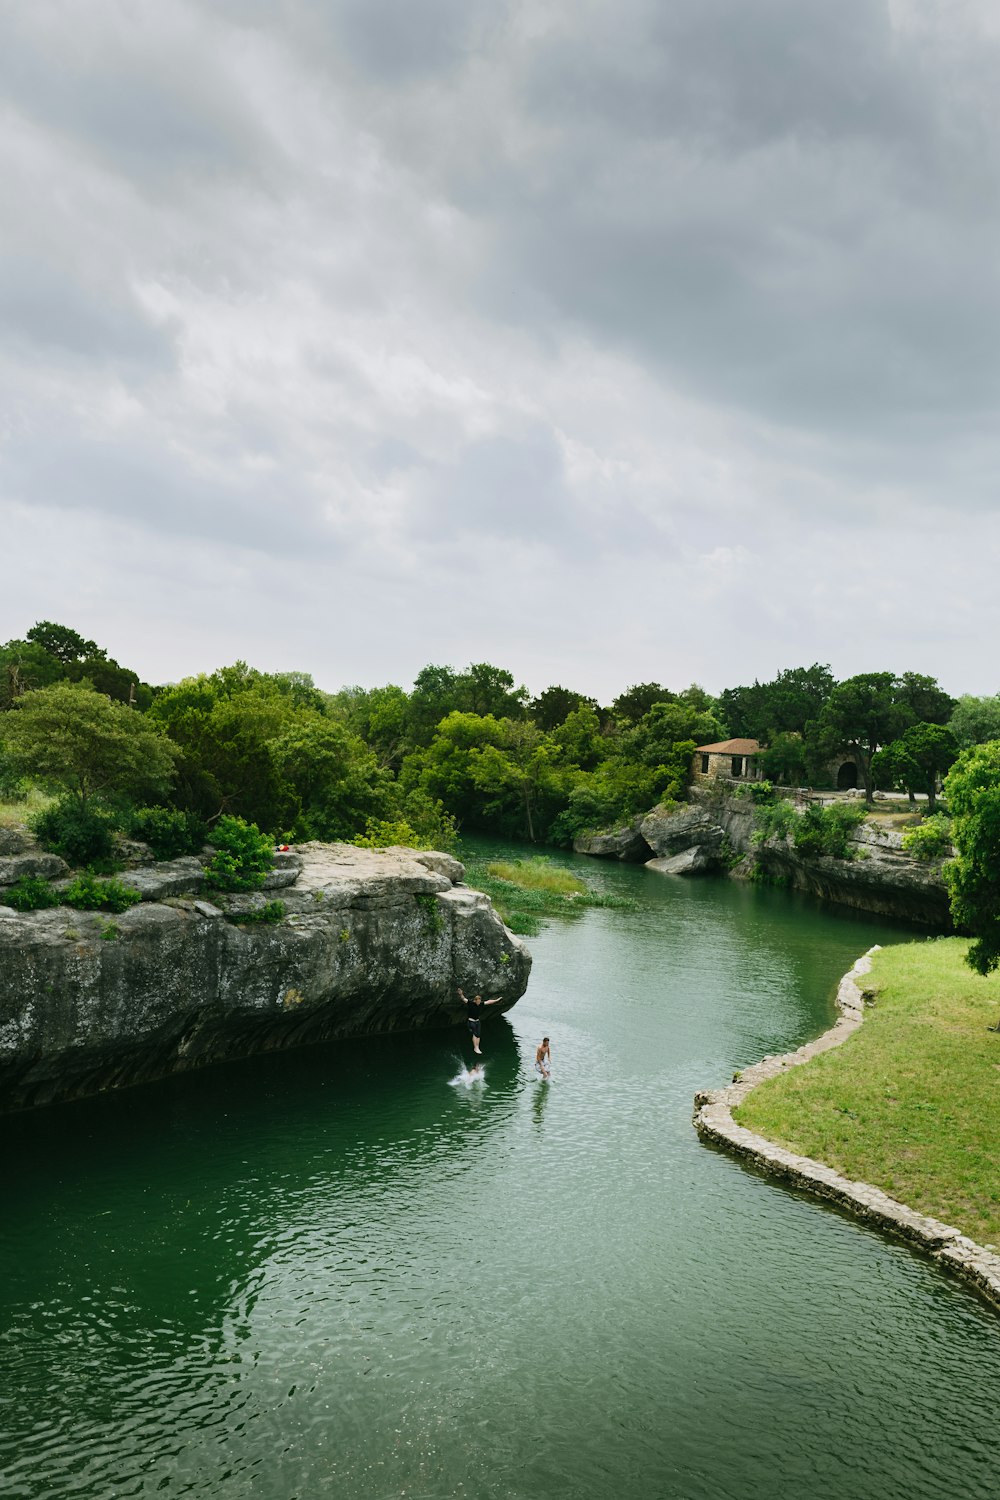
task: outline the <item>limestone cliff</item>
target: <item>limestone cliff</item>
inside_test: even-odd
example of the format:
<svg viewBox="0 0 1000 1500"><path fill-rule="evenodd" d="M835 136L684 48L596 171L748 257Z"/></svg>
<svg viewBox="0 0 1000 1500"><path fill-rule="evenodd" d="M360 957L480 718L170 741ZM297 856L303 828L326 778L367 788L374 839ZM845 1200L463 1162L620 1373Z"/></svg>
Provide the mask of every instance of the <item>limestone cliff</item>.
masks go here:
<svg viewBox="0 0 1000 1500"><path fill-rule="evenodd" d="M197 859L137 870L125 878L144 890L144 902L113 918L66 908L20 914L0 904L0 1109L20 1108L128 1085L226 1058L323 1039L456 1024L463 1018L454 989L501 996L506 1010L526 989L531 960L525 944L505 928L486 897L462 884L461 863L444 854L403 849L363 850L343 845L305 845L271 876L287 914L277 923L246 922L273 894L226 898L218 904L198 898L205 874Z"/></svg>
<svg viewBox="0 0 1000 1500"><path fill-rule="evenodd" d="M913 922L942 932L951 929L948 895L939 863L914 860L903 851L901 834L862 823L850 837L850 859L807 856L796 850L790 838L773 838L760 845L753 844L754 810L750 800L715 789L705 794L693 788L690 803L672 809L656 808L638 822L638 834L652 856L644 861L649 869L666 874L728 873L739 878L755 873L836 903ZM580 840L575 847L581 852L605 854L603 846L586 847ZM635 832L634 824L622 832L622 843ZM607 836L609 853L614 850L611 836Z"/></svg>

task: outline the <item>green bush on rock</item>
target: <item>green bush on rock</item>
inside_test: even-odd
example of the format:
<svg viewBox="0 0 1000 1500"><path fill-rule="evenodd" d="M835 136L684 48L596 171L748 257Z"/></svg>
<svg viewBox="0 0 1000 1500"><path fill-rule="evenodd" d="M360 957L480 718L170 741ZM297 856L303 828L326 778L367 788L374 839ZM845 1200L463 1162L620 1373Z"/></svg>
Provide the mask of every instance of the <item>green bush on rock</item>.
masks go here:
<svg viewBox="0 0 1000 1500"><path fill-rule="evenodd" d="M0 893L0 903L22 912L51 908L61 904L62 898L59 892L55 890L47 880L38 877L24 876L5 891Z"/></svg>
<svg viewBox="0 0 1000 1500"><path fill-rule="evenodd" d="M220 818L211 831L210 840L216 852L206 871L209 884L222 891L239 892L259 889L273 864L273 845L271 839L254 824L237 817L227 815Z"/></svg>

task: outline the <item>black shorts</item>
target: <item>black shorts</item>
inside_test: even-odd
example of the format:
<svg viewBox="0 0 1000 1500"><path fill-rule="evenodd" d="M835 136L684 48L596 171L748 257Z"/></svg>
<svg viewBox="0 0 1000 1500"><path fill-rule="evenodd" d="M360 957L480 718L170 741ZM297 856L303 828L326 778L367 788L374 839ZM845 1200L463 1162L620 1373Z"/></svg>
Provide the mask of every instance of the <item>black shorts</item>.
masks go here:
<svg viewBox="0 0 1000 1500"><path fill-rule="evenodd" d="M468 1028L471 1034L477 1038L481 1037L481 1024L480 1020L469 1017L467 1021Z"/></svg>

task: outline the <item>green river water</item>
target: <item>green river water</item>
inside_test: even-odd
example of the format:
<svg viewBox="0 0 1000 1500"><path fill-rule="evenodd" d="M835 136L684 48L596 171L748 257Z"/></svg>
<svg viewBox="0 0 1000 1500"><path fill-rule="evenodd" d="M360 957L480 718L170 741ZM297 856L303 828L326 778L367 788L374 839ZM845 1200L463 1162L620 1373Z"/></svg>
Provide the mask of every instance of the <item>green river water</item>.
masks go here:
<svg viewBox="0 0 1000 1500"><path fill-rule="evenodd" d="M831 1211L773 1185L698 1142L690 1124L693 1093L767 1053L794 1047L829 1024L836 981L870 943L909 939L901 928L722 880L684 881L581 861L586 878L636 897L636 911L596 910L551 925L530 943L536 960L528 993L511 1012L484 1025L485 1085L457 1085L464 1032L368 1041L257 1059L106 1098L0 1122L5 1177L0 1325L0 1493L5 1497L264 1497L268 1500L370 1497L608 1497L612 1500L874 1500L993 1497L1000 1491L992 1421L1000 1378L1000 1320L932 1265ZM552 1035L555 1078L536 1082L530 1064L542 1032Z"/></svg>

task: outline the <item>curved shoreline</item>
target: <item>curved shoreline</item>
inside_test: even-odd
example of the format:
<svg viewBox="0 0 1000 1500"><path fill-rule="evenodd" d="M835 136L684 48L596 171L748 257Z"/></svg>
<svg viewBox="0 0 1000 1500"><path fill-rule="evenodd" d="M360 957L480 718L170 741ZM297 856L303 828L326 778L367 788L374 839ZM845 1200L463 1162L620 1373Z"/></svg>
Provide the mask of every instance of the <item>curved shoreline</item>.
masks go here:
<svg viewBox="0 0 1000 1500"><path fill-rule="evenodd" d="M757 1085L842 1043L864 1021L864 999L857 981L871 969L871 955L879 950L877 945L862 956L840 982L837 995L838 1019L832 1027L815 1040L788 1054L768 1057L742 1071L731 1085L721 1089L696 1093L694 1124L701 1138L720 1145L766 1175L832 1203L853 1216L923 1251L940 1264L965 1280L1000 1312L1000 1254L984 1248L954 1227L905 1206L872 1184L849 1180L826 1165L775 1144L736 1123L731 1113Z"/></svg>

